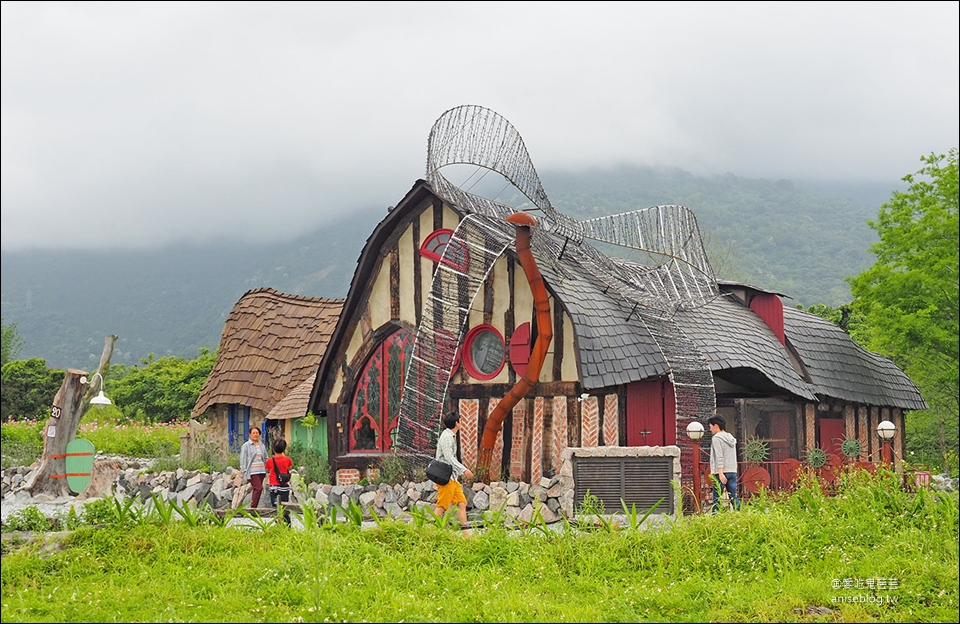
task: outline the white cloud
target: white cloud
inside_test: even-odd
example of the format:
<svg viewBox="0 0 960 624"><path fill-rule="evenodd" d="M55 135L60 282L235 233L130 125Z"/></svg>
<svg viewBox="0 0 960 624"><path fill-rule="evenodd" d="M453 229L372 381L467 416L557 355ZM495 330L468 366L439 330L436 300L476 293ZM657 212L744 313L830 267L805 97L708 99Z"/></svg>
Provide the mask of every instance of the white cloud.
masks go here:
<svg viewBox="0 0 960 624"><path fill-rule="evenodd" d="M944 151L958 144L958 3L601 3L2 3L2 248L8 250L33 246L141 246L224 235L242 238L287 236L354 208L394 204L423 172L427 136L434 121L453 105L479 104L496 110L516 125L538 169L602 166L623 162L674 166L704 174L732 172L743 176L895 181L918 168L920 155Z"/></svg>

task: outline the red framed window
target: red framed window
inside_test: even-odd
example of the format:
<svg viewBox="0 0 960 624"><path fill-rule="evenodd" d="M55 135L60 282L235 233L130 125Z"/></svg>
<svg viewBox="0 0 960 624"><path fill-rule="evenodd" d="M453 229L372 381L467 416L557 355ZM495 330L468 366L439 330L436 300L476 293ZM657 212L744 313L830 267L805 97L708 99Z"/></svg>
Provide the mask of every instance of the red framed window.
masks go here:
<svg viewBox="0 0 960 624"><path fill-rule="evenodd" d="M468 264L468 252L462 241L453 238L453 230L442 228L430 234L422 244L420 250L421 255L435 262L439 262L448 246L451 250L447 252L447 266L462 272L466 272Z"/></svg>
<svg viewBox="0 0 960 624"><path fill-rule="evenodd" d="M462 364L470 376L480 380L490 380L497 376L503 368L506 358L506 350L503 337L495 327L487 324L482 324L472 328L465 337L462 354Z"/></svg>
<svg viewBox="0 0 960 624"><path fill-rule="evenodd" d="M413 348L413 336L401 328L389 336L376 348L367 361L357 382L351 406L351 418L349 436L349 452L391 452L395 443L400 407L400 400L404 382L404 376Z"/></svg>

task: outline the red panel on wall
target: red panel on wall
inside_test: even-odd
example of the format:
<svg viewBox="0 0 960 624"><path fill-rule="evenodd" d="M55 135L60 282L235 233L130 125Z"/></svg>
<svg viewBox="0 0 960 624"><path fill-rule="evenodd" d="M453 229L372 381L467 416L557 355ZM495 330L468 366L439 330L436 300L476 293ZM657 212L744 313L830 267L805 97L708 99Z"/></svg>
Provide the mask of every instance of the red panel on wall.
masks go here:
<svg viewBox="0 0 960 624"><path fill-rule="evenodd" d="M664 378L630 383L627 387L626 400L626 437L628 446L660 446L676 444L675 401L671 383Z"/></svg>
<svg viewBox="0 0 960 624"><path fill-rule="evenodd" d="M759 293L750 301L750 308L767 324L777 337L780 342L785 345L783 310L783 305L781 300L778 295L767 293Z"/></svg>
<svg viewBox="0 0 960 624"><path fill-rule="evenodd" d="M845 424L843 418L826 418L822 417L818 419L819 429L819 446L827 453L842 456L841 451L842 443L845 437Z"/></svg>
<svg viewBox="0 0 960 624"><path fill-rule="evenodd" d="M531 322L525 322L515 329L510 339L509 354L510 363L518 375L524 376L529 362L531 350L530 339Z"/></svg>

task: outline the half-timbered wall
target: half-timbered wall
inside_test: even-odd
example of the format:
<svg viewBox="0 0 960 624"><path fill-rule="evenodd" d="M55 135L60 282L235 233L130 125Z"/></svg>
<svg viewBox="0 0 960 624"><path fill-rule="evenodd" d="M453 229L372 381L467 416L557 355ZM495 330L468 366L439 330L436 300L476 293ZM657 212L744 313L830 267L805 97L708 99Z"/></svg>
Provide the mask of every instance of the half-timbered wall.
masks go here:
<svg viewBox="0 0 960 624"><path fill-rule="evenodd" d="M347 328L346 348L334 355L333 379L327 413L330 417L330 451L337 467L365 470L371 458L350 452L349 410L359 375L380 341L399 328L415 333L426 293L430 288L435 261L420 254L421 245L437 228L455 229L460 217L446 205L428 202L399 225L381 250L363 292L361 305ZM617 395L578 401L579 377L574 348L575 338L571 318L550 298L554 337L533 392L507 417L498 444L500 474L528 480L558 471L560 452L572 444L599 445L601 425L604 429L603 444L619 445L620 432ZM473 377L462 362L451 377L448 405L459 408L461 415L461 448L465 464L475 460L485 421L495 405L521 376L509 361L509 344L515 330L524 323L535 329L535 315L532 294L519 263L506 254L495 263L473 304L464 333L481 324L492 326L503 336L507 362L493 378L482 381ZM582 410L587 409L586 436L582 430Z"/></svg>

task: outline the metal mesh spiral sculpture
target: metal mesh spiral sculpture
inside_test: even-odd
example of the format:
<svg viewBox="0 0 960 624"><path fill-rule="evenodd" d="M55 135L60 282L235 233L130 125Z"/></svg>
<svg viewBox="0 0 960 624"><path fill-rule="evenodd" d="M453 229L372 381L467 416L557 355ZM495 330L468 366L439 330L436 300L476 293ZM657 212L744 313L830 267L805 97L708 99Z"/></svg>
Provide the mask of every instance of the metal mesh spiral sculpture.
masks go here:
<svg viewBox="0 0 960 624"><path fill-rule="evenodd" d="M657 342L669 367L676 400L678 421L712 413L716 406L713 380L708 363L671 318L678 309L703 305L718 295L717 283L702 243L694 213L683 206L660 206L578 222L552 206L517 130L495 111L479 106L462 106L446 111L435 123L428 138L426 179L439 197L466 213L439 261L416 335L413 357L405 377L397 446L410 461L425 463L434 451L447 387L472 303L494 263L512 243L515 229L505 219L517 209L459 187L444 176L444 168L453 165L474 165L500 174L531 202L540 226L533 229L531 247L548 275L561 280L572 271L587 275L634 304L634 310ZM643 252L654 261L647 265L616 259L601 253L589 240Z"/></svg>

